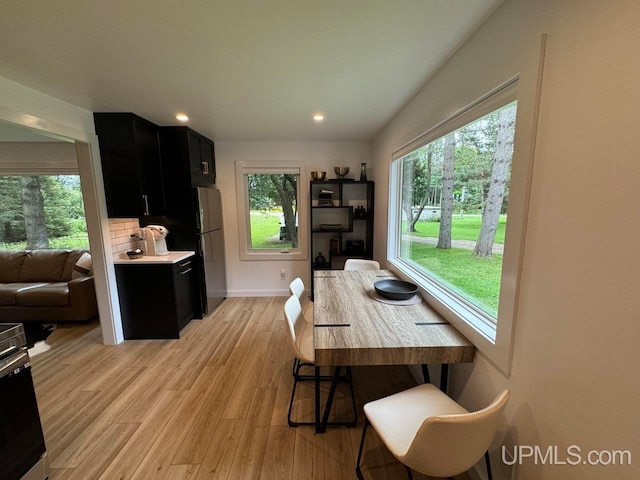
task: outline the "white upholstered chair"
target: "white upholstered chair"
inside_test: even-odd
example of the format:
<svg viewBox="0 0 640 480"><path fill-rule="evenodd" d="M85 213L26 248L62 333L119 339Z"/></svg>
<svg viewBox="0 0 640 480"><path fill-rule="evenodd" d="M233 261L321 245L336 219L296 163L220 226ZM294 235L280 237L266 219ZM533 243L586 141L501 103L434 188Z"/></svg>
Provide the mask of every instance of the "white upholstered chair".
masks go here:
<svg viewBox="0 0 640 480"><path fill-rule="evenodd" d="M344 266L344 270L380 270L380 266L379 262L373 260L353 259L347 259Z"/></svg>
<svg viewBox="0 0 640 480"><path fill-rule="evenodd" d="M480 460L484 454L489 479L492 479L488 450L496 434L500 417L509 397L509 390L503 390L487 408L474 412L469 412L452 399L431 384L423 384L408 390L365 404L364 409L366 417L356 467L356 472L359 479L363 479L360 466L367 426L372 425L387 448L406 467L409 478L412 478L411 469L432 477L452 477L468 470Z"/></svg>
<svg viewBox="0 0 640 480"><path fill-rule="evenodd" d="M303 315L307 322L313 324L313 304L308 297L304 295L305 291L305 286L301 278L298 277L292 281L289 286L289 290L292 295L296 295L302 307Z"/></svg>
<svg viewBox="0 0 640 480"><path fill-rule="evenodd" d="M298 381L311 380L315 382L315 389L319 388L318 380L333 380L333 377L319 377L318 367L314 366L315 358L315 352L313 338L314 326L304 320L300 303L295 293L286 302L284 306L284 314L288 329L288 340L297 361L298 367L294 369L294 381L287 418L289 426L310 425L315 425L315 422L294 422L291 418L291 413L297 385ZM327 425L345 425L354 426L357 421L357 417L355 399L351 377L350 367L347 367L347 375L341 378L349 381L354 414L354 420L349 422L338 422L336 423L328 422ZM303 365L312 365L316 370L316 375L312 375L304 376L299 374L299 368ZM318 390L315 395L320 395ZM340 372L338 368L336 375Z"/></svg>
<svg viewBox="0 0 640 480"><path fill-rule="evenodd" d="M290 283L289 288L291 295L295 295L298 299L302 308L302 315L306 322L312 326L313 324L313 304L304 294L305 290L305 286L301 278L298 277ZM298 374L301 365L299 359L295 357L291 373L295 376Z"/></svg>

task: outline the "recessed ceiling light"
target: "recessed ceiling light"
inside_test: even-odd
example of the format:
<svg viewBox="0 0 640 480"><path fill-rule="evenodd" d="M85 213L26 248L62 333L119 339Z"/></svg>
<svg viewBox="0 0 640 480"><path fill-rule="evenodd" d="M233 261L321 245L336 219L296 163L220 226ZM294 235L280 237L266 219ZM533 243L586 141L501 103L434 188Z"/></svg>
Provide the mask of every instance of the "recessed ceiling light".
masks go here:
<svg viewBox="0 0 640 480"><path fill-rule="evenodd" d="M180 113L176 115L176 119L182 122L186 122L190 119L189 118L186 114L182 113Z"/></svg>
<svg viewBox="0 0 640 480"><path fill-rule="evenodd" d="M316 113L318 114L314 114L313 117L314 121L319 122L323 121L324 119L324 115L320 113Z"/></svg>

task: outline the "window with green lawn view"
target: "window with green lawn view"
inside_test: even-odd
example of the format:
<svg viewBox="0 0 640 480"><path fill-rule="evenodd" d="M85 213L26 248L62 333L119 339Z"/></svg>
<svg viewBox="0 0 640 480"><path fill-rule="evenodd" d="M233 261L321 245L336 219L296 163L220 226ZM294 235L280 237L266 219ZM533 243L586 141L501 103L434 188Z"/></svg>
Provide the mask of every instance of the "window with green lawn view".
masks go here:
<svg viewBox="0 0 640 480"><path fill-rule="evenodd" d="M298 188L299 174L276 173L276 174L256 173L246 175L247 187L248 187L250 243L251 249L294 249L298 247Z"/></svg>
<svg viewBox="0 0 640 480"><path fill-rule="evenodd" d="M0 250L49 249L88 249L89 245L79 175L5 175L0 177Z"/></svg>
<svg viewBox="0 0 640 480"><path fill-rule="evenodd" d="M418 276L422 277L447 292L447 296L456 298L495 322L499 304L505 229L508 217L510 177L517 103L513 101L451 131L439 130L438 137L401 156L395 161L399 200L395 238L396 257Z"/></svg>

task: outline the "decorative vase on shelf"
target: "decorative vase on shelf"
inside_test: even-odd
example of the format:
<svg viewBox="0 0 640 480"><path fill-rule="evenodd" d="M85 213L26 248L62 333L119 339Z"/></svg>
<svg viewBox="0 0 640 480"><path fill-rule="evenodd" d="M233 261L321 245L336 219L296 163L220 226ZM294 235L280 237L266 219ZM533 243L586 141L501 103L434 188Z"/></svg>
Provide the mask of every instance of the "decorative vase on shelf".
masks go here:
<svg viewBox="0 0 640 480"><path fill-rule="evenodd" d="M363 181L367 181L366 163L361 163L360 181L365 182Z"/></svg>
<svg viewBox="0 0 640 480"><path fill-rule="evenodd" d="M325 267L326 263L326 259L325 258L320 251L319 253L315 259L315 267L317 268L321 268Z"/></svg>

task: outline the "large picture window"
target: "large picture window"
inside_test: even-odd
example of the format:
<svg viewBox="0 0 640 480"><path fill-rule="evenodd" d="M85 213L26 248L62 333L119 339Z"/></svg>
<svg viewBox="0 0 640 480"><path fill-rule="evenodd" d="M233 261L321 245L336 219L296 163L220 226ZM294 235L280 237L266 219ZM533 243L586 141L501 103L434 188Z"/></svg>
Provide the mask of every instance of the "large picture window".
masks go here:
<svg viewBox="0 0 640 480"><path fill-rule="evenodd" d="M417 149L401 158L403 220L399 227L401 231L400 257L414 264L417 268L493 318L497 318L504 239L507 216L510 171L515 123L516 101Z"/></svg>
<svg viewBox="0 0 640 480"><path fill-rule="evenodd" d="M421 285L449 313L469 324L487 340L495 341L503 288L503 264L511 187L511 170L516 124L517 101L515 85L510 85L479 101L431 130L396 153L392 165L392 189L389 246L389 259L394 266Z"/></svg>
<svg viewBox="0 0 640 480"><path fill-rule="evenodd" d="M49 249L89 249L89 244L79 175L52 175L42 174L40 175L8 175L0 176L0 250Z"/></svg>
<svg viewBox="0 0 640 480"><path fill-rule="evenodd" d="M302 195L301 170L299 166L273 162L237 162L236 171L239 206L245 219L241 224L240 229L241 236L244 240L244 247L241 251L241 258L245 260L256 259L263 260L276 259L281 260L287 256L301 258L306 258L306 241L300 237L305 237L303 229L298 229L302 219L301 199L307 197Z"/></svg>

